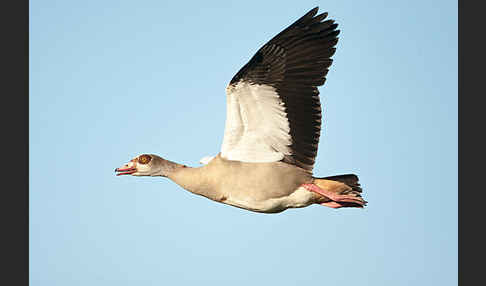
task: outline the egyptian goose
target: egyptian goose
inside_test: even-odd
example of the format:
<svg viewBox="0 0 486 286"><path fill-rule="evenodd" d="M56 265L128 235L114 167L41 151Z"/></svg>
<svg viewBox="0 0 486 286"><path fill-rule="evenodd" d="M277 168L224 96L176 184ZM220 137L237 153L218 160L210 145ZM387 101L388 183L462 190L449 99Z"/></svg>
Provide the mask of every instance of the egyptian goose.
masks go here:
<svg viewBox="0 0 486 286"><path fill-rule="evenodd" d="M188 191L215 201L256 212L269 213L278 213L290 208L297 208L318 204L332 208L351 207L364 207L367 202L360 196L361 190L357 175L351 174L320 178L313 177L312 171L317 152L321 126L321 111L318 87L324 84L338 40L339 31L334 20L325 20L327 13L316 15L318 6L310 11L261 47L245 66L241 68L232 79L226 89L227 110L224 136L221 152L215 156L202 158L203 167L190 167L167 160L153 154L141 154L120 168L115 169L118 175L147 176L158 176L167 177Z"/></svg>

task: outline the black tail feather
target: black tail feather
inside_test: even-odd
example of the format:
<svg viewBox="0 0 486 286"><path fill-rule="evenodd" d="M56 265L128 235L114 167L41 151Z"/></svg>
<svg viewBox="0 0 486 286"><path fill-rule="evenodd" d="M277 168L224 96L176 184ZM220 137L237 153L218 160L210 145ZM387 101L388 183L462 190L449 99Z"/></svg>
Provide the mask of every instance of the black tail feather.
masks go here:
<svg viewBox="0 0 486 286"><path fill-rule="evenodd" d="M354 174L347 174L343 175L332 176L321 178L324 179L338 181L346 184L351 187L354 191L361 193L362 193L362 188L360 187L359 180L358 176Z"/></svg>

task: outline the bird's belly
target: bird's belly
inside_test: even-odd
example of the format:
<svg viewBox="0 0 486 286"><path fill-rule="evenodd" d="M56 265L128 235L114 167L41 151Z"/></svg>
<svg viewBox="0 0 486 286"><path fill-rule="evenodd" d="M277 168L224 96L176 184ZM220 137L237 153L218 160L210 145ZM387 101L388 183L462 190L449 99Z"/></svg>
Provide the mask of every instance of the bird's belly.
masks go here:
<svg viewBox="0 0 486 286"><path fill-rule="evenodd" d="M298 208L305 207L315 202L315 195L311 192L302 187L299 187L293 192L286 196L275 198L267 198L255 199L254 197L241 195L230 195L224 199L226 200L220 202L230 205L245 209L256 212L267 213L276 213L281 212L289 208Z"/></svg>
<svg viewBox="0 0 486 286"><path fill-rule="evenodd" d="M308 191L300 187L303 183L312 183L312 175L300 168L282 162L260 163L249 163L224 160L219 157L215 157L208 165L206 165L212 175L208 179L208 185L215 190L211 193L217 194L217 198L209 197L214 200L227 204L253 211L260 212L271 213L280 212L288 208L303 207L313 203L314 193Z"/></svg>

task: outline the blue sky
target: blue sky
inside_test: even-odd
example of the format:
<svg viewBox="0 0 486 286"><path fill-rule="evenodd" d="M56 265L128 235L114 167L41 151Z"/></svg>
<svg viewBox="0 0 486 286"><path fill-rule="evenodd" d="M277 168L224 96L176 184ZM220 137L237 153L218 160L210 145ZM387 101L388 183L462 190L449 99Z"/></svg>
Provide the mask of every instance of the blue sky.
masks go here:
<svg viewBox="0 0 486 286"><path fill-rule="evenodd" d="M138 1L46 1L30 1L30 263L30 285L222 285L457 285L457 1L219 1L188 2ZM225 117L225 87L232 77L265 42L316 5L338 22L341 32L336 54L325 85L320 88L324 122L314 173L317 177L354 172L359 175L368 207L364 209L332 209L316 205L272 215L254 213L210 201L185 191L166 178L116 177L112 170L138 154L153 153L180 163L198 167L201 156L218 154L222 142Z"/></svg>

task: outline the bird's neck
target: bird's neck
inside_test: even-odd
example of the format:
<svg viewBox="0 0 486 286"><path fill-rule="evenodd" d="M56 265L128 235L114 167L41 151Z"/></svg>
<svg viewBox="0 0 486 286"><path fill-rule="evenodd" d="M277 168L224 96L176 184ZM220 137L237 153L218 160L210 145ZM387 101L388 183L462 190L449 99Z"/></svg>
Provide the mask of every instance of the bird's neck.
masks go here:
<svg viewBox="0 0 486 286"><path fill-rule="evenodd" d="M167 177L183 188L195 194L204 196L211 199L216 200L218 199L218 195L212 183L211 185L212 180L210 178L203 169L204 167L195 168L177 164L179 165L175 168L169 173Z"/></svg>

